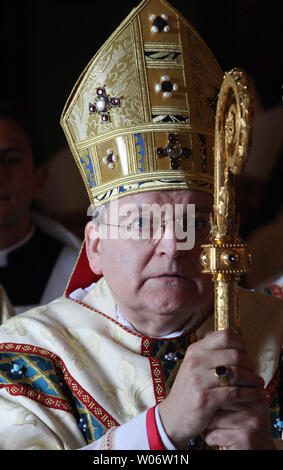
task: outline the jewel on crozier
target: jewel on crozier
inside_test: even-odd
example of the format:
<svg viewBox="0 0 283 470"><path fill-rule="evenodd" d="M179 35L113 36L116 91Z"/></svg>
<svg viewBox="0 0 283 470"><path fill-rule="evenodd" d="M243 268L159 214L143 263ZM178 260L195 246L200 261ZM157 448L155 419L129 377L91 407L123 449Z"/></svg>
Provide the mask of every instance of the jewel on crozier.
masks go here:
<svg viewBox="0 0 283 470"><path fill-rule="evenodd" d="M167 22L168 18L166 14L162 14L159 16L155 14L151 14L149 18L152 23L151 30L153 33L162 32L167 32L171 29L170 28Z"/></svg>
<svg viewBox="0 0 283 470"><path fill-rule="evenodd" d="M239 255L236 251L230 250L232 251L226 251L222 253L221 258L225 265L231 267L238 264L239 260Z"/></svg>
<svg viewBox="0 0 283 470"><path fill-rule="evenodd" d="M161 83L155 85L155 91L158 92L162 92L164 97L171 97L173 92L174 91L178 91L178 86L176 83L172 83L170 78L168 75L164 75L162 76L161 77Z"/></svg>
<svg viewBox="0 0 283 470"><path fill-rule="evenodd" d="M96 91L97 95L97 99L96 99L95 103L89 103L89 112L92 113L99 113L103 122L107 122L110 121L110 116L109 112L112 107L116 106L120 106L120 99L119 97L115 97L111 98L106 92L105 87L98 87Z"/></svg>
<svg viewBox="0 0 283 470"><path fill-rule="evenodd" d="M103 159L103 163L107 165L109 169L113 169L115 165L115 162L117 162L117 156L113 153L112 149L109 149L106 151L107 155L108 156L104 156Z"/></svg>

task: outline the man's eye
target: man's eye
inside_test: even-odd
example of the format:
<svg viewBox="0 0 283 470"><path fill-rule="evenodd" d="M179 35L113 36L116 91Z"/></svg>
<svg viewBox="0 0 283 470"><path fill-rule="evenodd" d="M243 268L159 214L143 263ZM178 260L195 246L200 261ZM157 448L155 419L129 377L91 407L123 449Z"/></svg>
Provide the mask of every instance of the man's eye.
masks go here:
<svg viewBox="0 0 283 470"><path fill-rule="evenodd" d="M145 218L140 217L140 218L137 219L130 223L130 226L137 229L144 229L150 227L150 220Z"/></svg>
<svg viewBox="0 0 283 470"><path fill-rule="evenodd" d="M8 156L4 156L0 157L0 166L7 168L12 166L17 165L21 163L21 158L16 156L10 155Z"/></svg>

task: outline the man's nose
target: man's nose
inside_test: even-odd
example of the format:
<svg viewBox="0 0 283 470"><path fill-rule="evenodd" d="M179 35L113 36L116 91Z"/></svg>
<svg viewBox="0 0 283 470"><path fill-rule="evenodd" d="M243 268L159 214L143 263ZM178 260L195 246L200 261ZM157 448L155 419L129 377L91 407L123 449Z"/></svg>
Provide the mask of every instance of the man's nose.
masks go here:
<svg viewBox="0 0 283 470"><path fill-rule="evenodd" d="M162 224L160 236L156 241L156 247L157 253L161 254L165 254L171 257L175 257L182 253L179 246L180 242L180 238L178 238L178 231L177 231L173 220L169 220L165 222L167 223Z"/></svg>

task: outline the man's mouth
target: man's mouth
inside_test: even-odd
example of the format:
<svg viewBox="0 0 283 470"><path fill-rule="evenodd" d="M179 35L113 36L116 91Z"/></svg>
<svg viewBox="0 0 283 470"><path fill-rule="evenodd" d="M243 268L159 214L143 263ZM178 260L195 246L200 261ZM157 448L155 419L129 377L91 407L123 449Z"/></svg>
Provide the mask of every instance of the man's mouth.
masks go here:
<svg viewBox="0 0 283 470"><path fill-rule="evenodd" d="M165 273L161 274L155 277L161 278L160 277L176 278L185 279L186 279L186 277L178 273Z"/></svg>

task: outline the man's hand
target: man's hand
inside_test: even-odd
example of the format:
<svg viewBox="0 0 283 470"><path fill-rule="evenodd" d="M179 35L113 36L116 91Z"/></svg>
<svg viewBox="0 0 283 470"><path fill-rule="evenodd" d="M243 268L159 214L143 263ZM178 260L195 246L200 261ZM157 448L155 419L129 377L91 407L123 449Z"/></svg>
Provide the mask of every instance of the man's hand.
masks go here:
<svg viewBox="0 0 283 470"><path fill-rule="evenodd" d="M188 441L205 431L207 445L225 447L231 449L274 449L269 430L270 426L263 379L254 373L254 365L247 355L245 343L243 337L228 330L214 332L208 335L203 339L191 345L187 350L185 357L169 394L159 406L159 413L166 432L171 440L178 449L183 449L187 448ZM215 367L225 365L229 370L228 386L220 387L217 378L214 374Z"/></svg>
<svg viewBox="0 0 283 470"><path fill-rule="evenodd" d="M228 450L275 450L276 448L270 435L270 418L265 398L254 403L240 404L238 412L233 405L230 410L221 410L217 412L208 427L206 432L205 439L206 443L210 446L223 446Z"/></svg>

